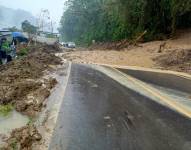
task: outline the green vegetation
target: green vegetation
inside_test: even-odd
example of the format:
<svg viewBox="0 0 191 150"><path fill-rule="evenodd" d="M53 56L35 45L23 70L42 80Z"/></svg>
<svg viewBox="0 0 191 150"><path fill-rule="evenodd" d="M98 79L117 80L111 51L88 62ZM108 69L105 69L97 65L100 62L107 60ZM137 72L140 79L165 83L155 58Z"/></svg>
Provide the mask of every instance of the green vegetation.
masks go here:
<svg viewBox="0 0 191 150"><path fill-rule="evenodd" d="M6 105L0 105L0 114L1 116L5 116L9 115L9 113L13 110L13 106L10 104Z"/></svg>
<svg viewBox="0 0 191 150"><path fill-rule="evenodd" d="M29 21L25 20L26 21L22 22L22 29L23 31L28 33L31 34L36 34L37 30L37 27L33 26Z"/></svg>
<svg viewBox="0 0 191 150"><path fill-rule="evenodd" d="M49 33L50 34L46 34L46 38L57 38L57 36L55 34Z"/></svg>
<svg viewBox="0 0 191 150"><path fill-rule="evenodd" d="M12 138L10 142L10 146L12 149L13 150L18 150L17 142L16 138Z"/></svg>
<svg viewBox="0 0 191 150"><path fill-rule="evenodd" d="M22 56L20 57L25 56L28 54L29 50L29 48L23 48L19 50L18 55L18 56Z"/></svg>
<svg viewBox="0 0 191 150"><path fill-rule="evenodd" d="M123 39L132 39L147 31L144 37L145 40L162 39L165 37L171 36L175 33L177 28L182 28L191 27L191 0L69 0L66 2L67 10L65 11L61 20L61 26L59 30L65 41L74 41L78 43L91 43L92 40L99 41L117 41Z"/></svg>
<svg viewBox="0 0 191 150"><path fill-rule="evenodd" d="M29 120L27 124L28 125L30 126L31 124L32 126L34 121L32 117L29 117Z"/></svg>

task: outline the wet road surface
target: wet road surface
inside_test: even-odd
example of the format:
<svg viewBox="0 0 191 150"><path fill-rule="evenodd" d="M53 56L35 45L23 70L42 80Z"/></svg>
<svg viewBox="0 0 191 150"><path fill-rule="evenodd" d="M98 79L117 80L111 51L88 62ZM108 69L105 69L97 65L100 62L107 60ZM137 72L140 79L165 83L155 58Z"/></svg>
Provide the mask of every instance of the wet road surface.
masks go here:
<svg viewBox="0 0 191 150"><path fill-rule="evenodd" d="M71 69L71 73L65 96L59 115L57 124L49 149L52 150L191 150L191 120L170 109L155 102L121 85L100 72L83 65L77 65L73 64Z"/></svg>

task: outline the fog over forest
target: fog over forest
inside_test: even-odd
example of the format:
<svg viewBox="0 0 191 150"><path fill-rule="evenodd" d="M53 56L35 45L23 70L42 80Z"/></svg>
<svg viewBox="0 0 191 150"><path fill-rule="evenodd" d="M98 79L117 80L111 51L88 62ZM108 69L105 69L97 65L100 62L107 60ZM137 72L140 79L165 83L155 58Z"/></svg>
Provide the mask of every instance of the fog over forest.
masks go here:
<svg viewBox="0 0 191 150"><path fill-rule="evenodd" d="M21 9L13 9L2 6L0 6L0 28L3 28L17 26L15 27L19 28L21 27L21 23L25 20L27 20L33 24L37 23L35 18L31 13Z"/></svg>

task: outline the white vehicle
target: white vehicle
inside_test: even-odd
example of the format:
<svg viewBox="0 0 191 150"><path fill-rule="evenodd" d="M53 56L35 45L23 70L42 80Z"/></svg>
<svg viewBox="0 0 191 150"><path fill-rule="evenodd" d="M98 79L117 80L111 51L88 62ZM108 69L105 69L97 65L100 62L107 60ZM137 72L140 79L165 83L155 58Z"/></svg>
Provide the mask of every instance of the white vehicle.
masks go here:
<svg viewBox="0 0 191 150"><path fill-rule="evenodd" d="M64 44L64 42L59 42L59 44L63 46Z"/></svg>
<svg viewBox="0 0 191 150"><path fill-rule="evenodd" d="M60 42L61 45L65 47L66 47L67 43L63 42Z"/></svg>
<svg viewBox="0 0 191 150"><path fill-rule="evenodd" d="M73 42L68 42L67 45L68 48L76 48L76 44Z"/></svg>

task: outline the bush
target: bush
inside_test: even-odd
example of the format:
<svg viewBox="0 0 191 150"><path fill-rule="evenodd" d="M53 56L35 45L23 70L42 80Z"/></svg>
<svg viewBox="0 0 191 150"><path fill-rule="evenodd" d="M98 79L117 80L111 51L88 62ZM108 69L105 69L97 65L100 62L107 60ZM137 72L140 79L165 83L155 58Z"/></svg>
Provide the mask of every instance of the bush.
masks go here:
<svg viewBox="0 0 191 150"><path fill-rule="evenodd" d="M24 56L28 54L29 50L28 48L23 48L19 50L18 55L19 56Z"/></svg>
<svg viewBox="0 0 191 150"><path fill-rule="evenodd" d="M5 116L6 116L13 110L13 106L9 104L7 105L0 105L0 115Z"/></svg>

